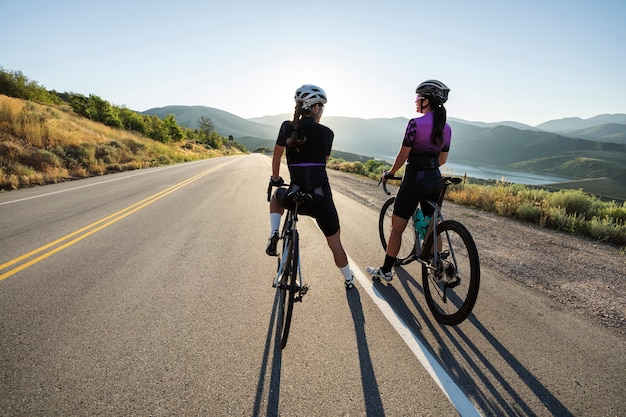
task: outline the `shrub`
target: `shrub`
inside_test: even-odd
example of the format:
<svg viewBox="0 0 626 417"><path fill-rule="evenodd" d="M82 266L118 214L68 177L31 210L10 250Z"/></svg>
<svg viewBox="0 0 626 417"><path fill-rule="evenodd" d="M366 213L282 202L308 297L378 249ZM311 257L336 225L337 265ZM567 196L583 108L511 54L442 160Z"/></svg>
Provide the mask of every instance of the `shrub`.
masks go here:
<svg viewBox="0 0 626 417"><path fill-rule="evenodd" d="M38 149L30 155L28 159L24 158L24 162L38 170L44 171L50 167L58 167L62 166L62 162L58 156L52 152L45 149Z"/></svg>
<svg viewBox="0 0 626 417"><path fill-rule="evenodd" d="M567 214L584 214L588 213L592 206L592 200L589 195L580 190L563 190L549 194L544 201L548 207L563 208Z"/></svg>
<svg viewBox="0 0 626 417"><path fill-rule="evenodd" d="M540 207L537 206L525 201L520 204L517 209L517 215L520 219L534 222L539 224L543 213Z"/></svg>
<svg viewBox="0 0 626 417"><path fill-rule="evenodd" d="M604 241L613 242L622 245L626 245L626 223L623 221L614 221L609 217L594 217L587 222L588 229L587 232L593 238Z"/></svg>

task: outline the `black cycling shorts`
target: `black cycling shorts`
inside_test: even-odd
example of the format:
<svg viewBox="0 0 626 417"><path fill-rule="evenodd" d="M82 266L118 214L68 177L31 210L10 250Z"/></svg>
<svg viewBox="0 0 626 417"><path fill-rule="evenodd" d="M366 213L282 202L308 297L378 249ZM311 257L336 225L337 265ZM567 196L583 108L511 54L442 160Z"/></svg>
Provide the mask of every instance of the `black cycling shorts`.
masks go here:
<svg viewBox="0 0 626 417"><path fill-rule="evenodd" d="M411 170L407 169L396 197L393 214L404 219L408 220L416 210L417 206L420 201L429 200L436 201L442 188L440 181L441 175L438 169L430 170ZM432 216L434 209L429 204L421 203L422 210L425 216Z"/></svg>
<svg viewBox="0 0 626 417"><path fill-rule="evenodd" d="M339 230L339 220L337 211L332 198L330 187L321 187L315 192L309 192L313 196L313 200L302 203L299 208L299 214L306 215L315 218L317 223L324 235L328 237L336 234ZM287 209L295 209L295 204L288 196L292 189L280 188L276 190L276 196L278 201L281 206Z"/></svg>

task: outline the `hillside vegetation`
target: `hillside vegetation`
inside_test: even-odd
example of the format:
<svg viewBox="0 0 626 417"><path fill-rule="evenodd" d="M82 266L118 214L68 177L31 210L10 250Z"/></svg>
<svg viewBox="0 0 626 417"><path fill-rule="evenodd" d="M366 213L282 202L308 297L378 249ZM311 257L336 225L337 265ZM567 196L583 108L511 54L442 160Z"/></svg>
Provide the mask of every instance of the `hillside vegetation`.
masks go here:
<svg viewBox="0 0 626 417"><path fill-rule="evenodd" d="M41 104L0 95L0 189L14 189L100 175L107 173L189 161L228 154L241 153L245 151L234 146L223 145L218 148L213 148L188 140L164 143L146 137L140 134L110 127L75 114L66 107Z"/></svg>
<svg viewBox="0 0 626 417"><path fill-rule="evenodd" d="M227 139L216 133L210 118L200 118L197 129L191 129L177 124L174 114L161 118L139 114L123 107L117 107L94 95L87 97L74 93L59 93L47 90L18 72L8 72L0 69L0 190L15 189L36 184L40 185L112 172L181 162L248 151L231 138Z"/></svg>

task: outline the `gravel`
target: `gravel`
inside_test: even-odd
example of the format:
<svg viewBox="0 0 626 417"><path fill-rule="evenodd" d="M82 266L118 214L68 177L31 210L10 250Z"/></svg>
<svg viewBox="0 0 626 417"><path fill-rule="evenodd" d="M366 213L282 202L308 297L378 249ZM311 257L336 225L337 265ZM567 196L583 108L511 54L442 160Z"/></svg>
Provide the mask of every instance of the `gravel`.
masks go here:
<svg viewBox="0 0 626 417"><path fill-rule="evenodd" d="M537 225L456 204L446 201L443 206L444 215L448 218L459 220L471 231L479 251L481 267L495 270L503 275L552 300L554 308L573 311L615 332L621 336L626 336L626 254L616 246L543 228ZM388 198L374 180L337 171L329 170L330 181L334 190L357 200L376 210L380 209L384 201ZM390 191L395 192L396 187L390 187Z"/></svg>

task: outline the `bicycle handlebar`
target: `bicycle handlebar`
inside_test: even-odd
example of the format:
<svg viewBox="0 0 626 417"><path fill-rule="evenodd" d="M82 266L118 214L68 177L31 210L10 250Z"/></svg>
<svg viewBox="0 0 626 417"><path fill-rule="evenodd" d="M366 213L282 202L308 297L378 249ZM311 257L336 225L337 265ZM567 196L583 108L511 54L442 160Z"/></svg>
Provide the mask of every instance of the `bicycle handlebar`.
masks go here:
<svg viewBox="0 0 626 417"><path fill-rule="evenodd" d="M384 173L379 181L378 186L382 183L384 192L388 195L392 194L387 190L386 184L388 180L402 180L402 177L398 177ZM455 185L460 183L464 180L462 178L454 177L441 177L441 180L446 188L449 185Z"/></svg>
<svg viewBox="0 0 626 417"><path fill-rule="evenodd" d="M392 194L388 190L386 186L387 181L390 180L402 180L402 177L398 177L385 173L381 178L378 184L380 186L381 182L382 183L384 192L388 195Z"/></svg>
<svg viewBox="0 0 626 417"><path fill-rule="evenodd" d="M279 184L275 185L270 182L268 185L267 194L267 200L269 203L271 196L272 188L275 187L288 187L291 185L289 184L284 182L281 184Z"/></svg>
<svg viewBox="0 0 626 417"><path fill-rule="evenodd" d="M267 199L268 203L270 201L271 193L273 186L270 182L268 185L267 194Z"/></svg>

